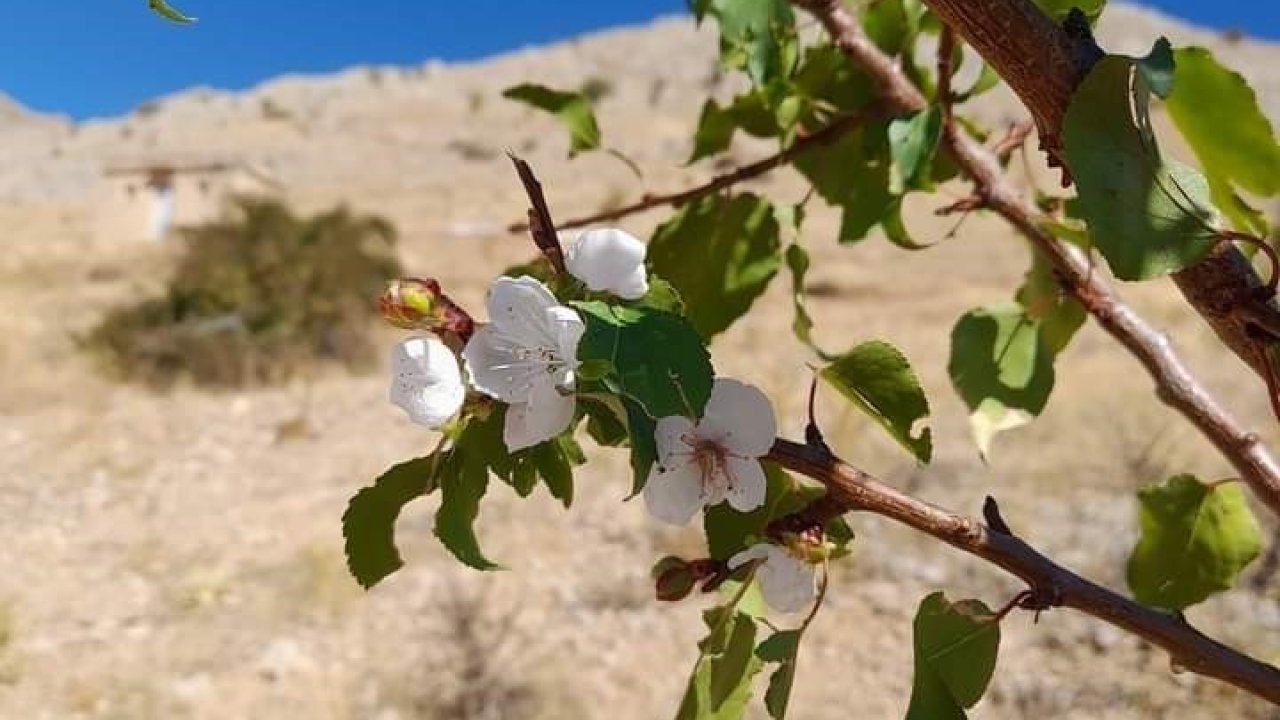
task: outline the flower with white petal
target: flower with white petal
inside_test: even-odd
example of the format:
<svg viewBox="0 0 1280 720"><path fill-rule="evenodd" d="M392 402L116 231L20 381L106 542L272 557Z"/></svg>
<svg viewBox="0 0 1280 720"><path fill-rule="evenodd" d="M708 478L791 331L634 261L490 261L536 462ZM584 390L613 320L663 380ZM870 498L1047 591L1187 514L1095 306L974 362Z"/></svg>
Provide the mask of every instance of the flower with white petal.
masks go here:
<svg viewBox="0 0 1280 720"><path fill-rule="evenodd" d="M816 595L816 577L815 566L794 554L787 548L776 544L761 543L752 546L732 556L727 564L731 570L753 561L760 561L753 576L758 580L762 596L767 604L777 611L787 613L797 612L809 606Z"/></svg>
<svg viewBox="0 0 1280 720"><path fill-rule="evenodd" d="M682 416L665 417L657 421L655 433L657 461L647 480L643 495L650 513L660 520L677 525L685 525L702 508L727 500L731 507L741 512L750 512L764 503L766 491L766 478L758 459L769 451L775 441L776 423L772 408L764 394L753 386L734 380L721 378L715 381L702 418L696 423Z"/></svg>
<svg viewBox="0 0 1280 720"><path fill-rule="evenodd" d="M410 337L402 341L393 349L391 357L392 378L389 390L389 400L404 410L414 422L436 429L448 421L461 408L465 393L457 356L438 337Z"/></svg>
<svg viewBox="0 0 1280 720"><path fill-rule="evenodd" d="M573 309L559 305L553 294L541 282L527 276L516 278L500 277L492 285L486 300L490 322L476 329L462 352L472 385L482 392L509 404L505 418L504 442L511 452L551 439L565 430L573 420L575 404L572 393L577 365L577 346L586 326Z"/></svg>
<svg viewBox="0 0 1280 720"><path fill-rule="evenodd" d="M644 263L646 247L643 242L626 232L618 229L597 229L584 232L568 245L564 253L566 269L593 291L605 291L624 299L633 300L641 298L649 291Z"/></svg>

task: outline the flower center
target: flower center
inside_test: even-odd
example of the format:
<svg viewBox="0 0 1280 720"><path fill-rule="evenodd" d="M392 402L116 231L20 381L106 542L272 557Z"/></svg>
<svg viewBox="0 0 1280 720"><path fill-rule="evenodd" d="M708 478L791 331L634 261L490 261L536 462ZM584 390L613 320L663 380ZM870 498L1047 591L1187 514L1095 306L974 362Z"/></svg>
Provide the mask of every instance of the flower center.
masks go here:
<svg viewBox="0 0 1280 720"><path fill-rule="evenodd" d="M732 487L734 483L726 461L727 455L726 449L717 443L708 439L689 436L685 436L681 440L691 448L692 460L697 466L704 485L708 491L723 491Z"/></svg>
<svg viewBox="0 0 1280 720"><path fill-rule="evenodd" d="M549 374L554 374L565 365L555 350L547 347L538 347L518 346L513 349L513 355L518 361L544 365L544 370Z"/></svg>

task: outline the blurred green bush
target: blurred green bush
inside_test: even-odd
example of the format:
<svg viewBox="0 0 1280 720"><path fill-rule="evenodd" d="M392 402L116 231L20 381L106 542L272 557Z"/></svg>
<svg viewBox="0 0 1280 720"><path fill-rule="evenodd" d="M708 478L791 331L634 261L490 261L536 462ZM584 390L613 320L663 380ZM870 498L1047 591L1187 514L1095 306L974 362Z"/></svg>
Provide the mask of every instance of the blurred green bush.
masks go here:
<svg viewBox="0 0 1280 720"><path fill-rule="evenodd" d="M354 370L369 366L376 356L372 335L377 310L374 302L387 280L401 274L394 250L396 229L382 217L356 214L343 206L309 217L299 217L278 199L236 198L223 220L180 230L183 251L165 295L111 311L85 338L86 347L103 359L110 372L124 379L164 389L185 378L201 386L234 387L281 382L318 361L334 361Z"/></svg>

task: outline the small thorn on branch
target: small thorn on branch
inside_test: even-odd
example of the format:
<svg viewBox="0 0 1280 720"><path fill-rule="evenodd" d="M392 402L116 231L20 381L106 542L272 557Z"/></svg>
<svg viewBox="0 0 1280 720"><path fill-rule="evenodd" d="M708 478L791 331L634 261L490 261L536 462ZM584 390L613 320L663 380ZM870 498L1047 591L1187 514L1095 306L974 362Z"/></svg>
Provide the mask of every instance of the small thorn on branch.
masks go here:
<svg viewBox="0 0 1280 720"><path fill-rule="evenodd" d="M508 151L508 156L513 163L530 202L527 228L536 246L548 260L557 273L563 273L565 269L564 255L556 232L556 227L551 217L541 185L527 162Z"/></svg>
<svg viewBox="0 0 1280 720"><path fill-rule="evenodd" d="M997 502L992 496L988 495L985 498L982 510L984 520L990 529L1003 535L1014 536L1014 534L1003 518Z"/></svg>
<svg viewBox="0 0 1280 720"><path fill-rule="evenodd" d="M834 456L816 420L815 408L818 379L815 373L811 381L808 397L808 403L807 407L808 417L804 432L806 444L820 451L827 459Z"/></svg>

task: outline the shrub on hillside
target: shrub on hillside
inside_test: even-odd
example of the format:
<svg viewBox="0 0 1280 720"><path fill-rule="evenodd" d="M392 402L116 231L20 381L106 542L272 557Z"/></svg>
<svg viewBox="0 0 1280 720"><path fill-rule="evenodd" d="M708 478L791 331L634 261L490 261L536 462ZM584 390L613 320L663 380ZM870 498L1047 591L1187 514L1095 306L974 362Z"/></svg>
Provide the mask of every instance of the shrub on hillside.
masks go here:
<svg viewBox="0 0 1280 720"><path fill-rule="evenodd" d="M222 220L181 230L184 250L164 295L111 311L87 337L87 345L105 360L113 372L126 379L164 388L185 377L200 385L229 387L282 381L315 361L336 361L354 370L369 364L375 356L371 335L375 310L368 299L377 296L386 280L400 274L394 251L395 227L380 217L354 214L343 206L309 217L298 217L285 204L273 199L239 198Z"/></svg>

